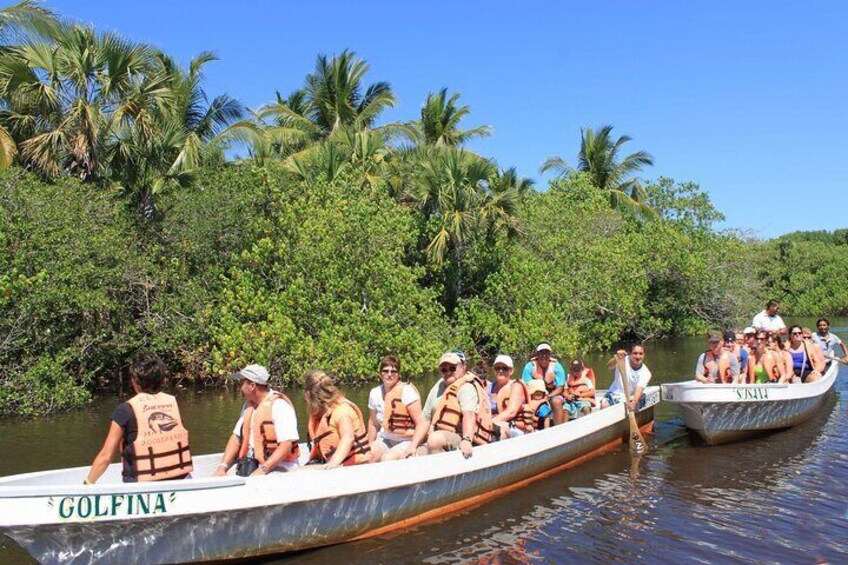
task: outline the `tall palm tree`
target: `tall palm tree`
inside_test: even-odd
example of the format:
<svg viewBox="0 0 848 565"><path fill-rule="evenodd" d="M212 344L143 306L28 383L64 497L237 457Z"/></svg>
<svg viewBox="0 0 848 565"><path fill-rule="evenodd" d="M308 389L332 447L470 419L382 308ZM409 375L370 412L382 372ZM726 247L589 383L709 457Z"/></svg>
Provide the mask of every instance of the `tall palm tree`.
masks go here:
<svg viewBox="0 0 848 565"><path fill-rule="evenodd" d="M476 137L485 137L491 134L491 128L487 126L481 126L465 130L459 129L460 121L470 113L469 105L456 106L461 94L456 92L448 98L448 88L443 88L437 93L429 93L421 111L421 118L412 124L418 142L425 145L448 146L460 146L470 139Z"/></svg>
<svg viewBox="0 0 848 565"><path fill-rule="evenodd" d="M23 0L4 8L0 9L0 42L5 47L7 43L16 40L22 40L28 37L36 38L49 36L55 34L61 26L54 13L50 10L41 6L37 0ZM11 132L5 127L0 124L0 170L7 168L12 162L17 152L17 146ZM0 107L5 105L0 101Z"/></svg>
<svg viewBox="0 0 848 565"><path fill-rule="evenodd" d="M619 160L619 153L623 145L633 139L629 136L623 135L614 140L611 133L614 126L604 125L596 131L591 128L581 128L581 146L578 158L578 165L576 170L559 157L548 158L541 167L541 173L552 171L560 175L568 175L580 172L588 174L592 184L598 188L609 192L611 204L616 207L628 209L642 215L653 217L657 213L644 203L644 191L637 179L629 177L654 163L652 155L644 151L640 151L630 154Z"/></svg>
<svg viewBox="0 0 848 565"><path fill-rule="evenodd" d="M0 123L9 130L16 141L23 161L48 176L57 176L63 171L87 181L103 178L107 164L103 158L114 120L119 122L131 116L145 116L145 106L152 100L162 103L169 93L162 79L143 80L151 71L155 51L146 45L131 43L111 33L97 34L90 27L75 25L59 30L52 41L37 41L9 47L0 56L0 96L6 105L0 116Z"/></svg>

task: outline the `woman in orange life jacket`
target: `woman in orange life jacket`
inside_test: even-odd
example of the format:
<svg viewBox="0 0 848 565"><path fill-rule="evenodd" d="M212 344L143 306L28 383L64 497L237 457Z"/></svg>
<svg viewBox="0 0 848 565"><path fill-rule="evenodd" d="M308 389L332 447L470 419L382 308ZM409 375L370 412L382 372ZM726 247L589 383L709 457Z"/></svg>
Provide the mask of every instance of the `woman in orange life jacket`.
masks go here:
<svg viewBox="0 0 848 565"><path fill-rule="evenodd" d="M399 358L393 355L387 355L380 360L380 377L383 383L370 391L368 403L369 412L368 427L368 437L371 448L372 462L385 461L404 458L414 455L415 450L411 449L411 438L419 427L426 431L426 424L422 415L422 406L419 392L413 384L401 381Z"/></svg>
<svg viewBox="0 0 848 565"><path fill-rule="evenodd" d="M175 397L160 392L168 369L156 354L144 353L135 359L129 369L131 384L136 395L128 401L120 404L112 414L110 428L103 445L93 462L84 484L94 484L103 474L120 447L123 464L123 482L143 482L187 478L192 470L192 460L189 448L188 433L183 425Z"/></svg>
<svg viewBox="0 0 848 565"><path fill-rule="evenodd" d="M723 336L719 331L711 331L708 335L708 349L701 354L697 360L694 379L702 383L728 383L737 382L739 378L739 362L735 354L729 351L725 350Z"/></svg>
<svg viewBox="0 0 848 565"><path fill-rule="evenodd" d="M501 431L500 438L508 438L522 435L522 430L516 424L516 420L521 417L522 406L528 403L530 399L526 384L519 380L512 379L514 371L514 364L512 359L509 355L499 354L493 364L494 379L490 396L495 399L495 414L492 420L493 424L499 426Z"/></svg>
<svg viewBox="0 0 848 565"><path fill-rule="evenodd" d="M226 446L220 463L212 476L223 476L234 463L238 463L236 474L240 476L250 476L295 470L299 465L299 454L297 420L293 404L287 396L270 388L268 384L269 374L265 366L253 364L230 376L229 379L241 381L240 390L245 399L240 415Z"/></svg>
<svg viewBox="0 0 848 565"><path fill-rule="evenodd" d="M565 401L563 407L568 415L569 419L577 418L580 414L588 414L596 404L594 374L592 368L586 367L579 359L575 359L571 362L564 392L564 397Z"/></svg>
<svg viewBox="0 0 848 565"><path fill-rule="evenodd" d="M325 372L318 370L310 370L303 377L304 392L310 417L308 425L309 436L312 443L311 461L324 461L319 468L330 469L338 467L367 463L371 461L370 449L367 430L361 411L353 402L347 399L335 385L332 378Z"/></svg>

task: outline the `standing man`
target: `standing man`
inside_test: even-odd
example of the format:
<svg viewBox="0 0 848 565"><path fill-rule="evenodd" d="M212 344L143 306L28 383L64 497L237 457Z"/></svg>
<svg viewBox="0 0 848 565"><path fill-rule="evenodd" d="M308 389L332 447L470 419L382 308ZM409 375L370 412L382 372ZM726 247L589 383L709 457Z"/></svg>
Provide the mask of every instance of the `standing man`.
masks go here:
<svg viewBox="0 0 848 565"><path fill-rule="evenodd" d="M615 368L613 382L601 402L601 407L604 408L624 401L624 394L622 386L622 379L617 364L618 359L624 359L627 386L631 401L627 405L628 410L635 412L640 406L645 388L648 384L652 376L650 371L644 363L645 351L643 345L635 344L630 347L630 353L623 349L617 351L615 356L607 364L607 368Z"/></svg>
<svg viewBox="0 0 848 565"><path fill-rule="evenodd" d="M841 348L843 361L848 362L848 350L840 338L834 334L829 332L830 323L827 319L822 318L817 321L817 331L812 337L813 342L818 345L826 356L837 357L837 347Z"/></svg>
<svg viewBox="0 0 848 565"><path fill-rule="evenodd" d="M427 397L422 413L426 425L416 429L408 449L410 453L420 447L427 435L426 453L436 453L458 449L466 458L471 457L473 444L485 444L494 439L492 432L492 418L488 396L479 377L467 371L465 362L454 352L447 352L440 358L439 371L442 377L431 389Z"/></svg>
<svg viewBox="0 0 848 565"><path fill-rule="evenodd" d="M241 381L241 392L245 399L239 419L227 444L221 462L212 476L223 476L238 458L237 474L241 476L252 476L292 470L298 466L299 448L296 414L293 405L287 396L270 388L268 384L269 374L264 366L254 364L246 367L228 378Z"/></svg>
<svg viewBox="0 0 848 565"><path fill-rule="evenodd" d="M787 326L778 314L780 307L780 302L773 299L768 301L765 310L756 315L753 319L752 326L757 330L764 330L771 333L775 333L783 335L787 334Z"/></svg>
<svg viewBox="0 0 848 565"><path fill-rule="evenodd" d="M565 420L565 412L563 408L566 377L564 368L557 359L552 357L552 347L546 343L540 343L536 349L536 355L527 362L522 373L522 381L528 384L534 379L539 379L545 382L546 389L548 393L553 412L554 425L562 424Z"/></svg>

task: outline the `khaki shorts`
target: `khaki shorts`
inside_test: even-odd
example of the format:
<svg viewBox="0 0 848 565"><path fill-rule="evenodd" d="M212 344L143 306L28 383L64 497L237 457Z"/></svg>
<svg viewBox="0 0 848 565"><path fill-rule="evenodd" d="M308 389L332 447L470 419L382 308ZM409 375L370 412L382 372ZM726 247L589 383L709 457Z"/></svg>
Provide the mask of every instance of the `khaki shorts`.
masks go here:
<svg viewBox="0 0 848 565"><path fill-rule="evenodd" d="M394 451L402 453L411 444L411 440L394 440L378 435L373 444L382 451L384 454L390 451Z"/></svg>

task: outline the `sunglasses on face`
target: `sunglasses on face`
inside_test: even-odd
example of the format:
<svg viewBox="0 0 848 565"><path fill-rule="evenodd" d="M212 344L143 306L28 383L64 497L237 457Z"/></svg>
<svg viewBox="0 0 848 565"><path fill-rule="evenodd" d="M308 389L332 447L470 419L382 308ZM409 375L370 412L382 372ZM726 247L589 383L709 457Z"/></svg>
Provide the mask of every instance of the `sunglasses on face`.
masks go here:
<svg viewBox="0 0 848 565"><path fill-rule="evenodd" d="M399 372L398 370L391 368L385 368L381 370L382 375L383 374L395 374Z"/></svg>
<svg viewBox="0 0 848 565"><path fill-rule="evenodd" d="M496 373L507 373L509 370L509 368L504 366L497 366L493 368Z"/></svg>
<svg viewBox="0 0 848 565"><path fill-rule="evenodd" d="M792 333L791 331L791 335L802 335L802 333L801 332L797 332L793 331Z"/></svg>
<svg viewBox="0 0 848 565"><path fill-rule="evenodd" d="M455 372L456 371L456 367L457 366L454 365L450 366L443 366L439 368L439 372L442 374L451 374Z"/></svg>

